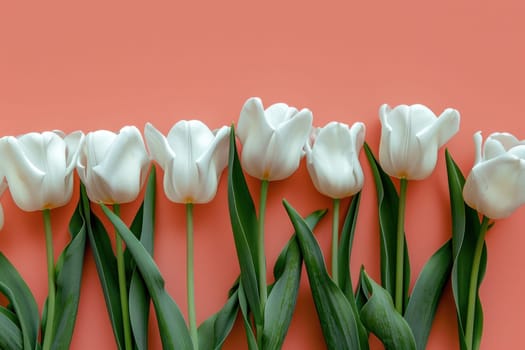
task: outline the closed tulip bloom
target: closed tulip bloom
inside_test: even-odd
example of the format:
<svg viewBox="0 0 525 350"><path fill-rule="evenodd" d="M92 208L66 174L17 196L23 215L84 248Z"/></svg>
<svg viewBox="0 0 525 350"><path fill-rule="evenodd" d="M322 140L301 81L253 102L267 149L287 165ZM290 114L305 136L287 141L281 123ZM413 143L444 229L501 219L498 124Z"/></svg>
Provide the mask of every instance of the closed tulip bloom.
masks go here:
<svg viewBox="0 0 525 350"><path fill-rule="evenodd" d="M117 133L105 130L94 131L87 134L77 164L77 170L80 178L86 187L87 194L91 201L112 204L128 203L136 199L146 179L150 163L143 139L138 129L133 126L125 126Z"/></svg>
<svg viewBox="0 0 525 350"><path fill-rule="evenodd" d="M437 161L437 152L459 129L460 114L457 110L448 108L438 117L427 107L419 104L411 105L400 105L392 109L385 103L380 108L379 113L382 129L379 153L379 161L384 171L391 176L398 178L404 178L408 180L420 180L429 176L434 169Z"/></svg>
<svg viewBox="0 0 525 350"><path fill-rule="evenodd" d="M39 133L33 132L16 137L10 136L3 137L0 143L0 153L7 182L14 201L21 210L28 211L35 211L59 207L68 203L71 199L73 187L73 171L84 136L82 132L78 131L66 136L60 131Z"/></svg>
<svg viewBox="0 0 525 350"><path fill-rule="evenodd" d="M360 191L363 186L364 180L363 172L358 157L364 142L365 136L365 125L359 122L353 124L351 128L346 124L337 122L331 122L324 127L314 129L305 147L307 164L307 168L316 189L321 193L331 198L338 199L344 198L352 195Z"/></svg>
<svg viewBox="0 0 525 350"><path fill-rule="evenodd" d="M506 217L525 202L525 141L520 141L510 133L493 133L487 139L482 150L482 137L480 131L474 135L476 150L475 164L466 180L463 192L465 202L470 206L491 219L498 219Z"/></svg>
<svg viewBox="0 0 525 350"><path fill-rule="evenodd" d="M298 110L283 103L273 104L264 111L262 101L258 98L250 98L245 103L241 111L237 128L237 132L242 144L241 164L247 173L258 179L272 181L284 179L292 175L297 169L301 159L304 154L303 147L307 140L312 124L313 117L311 111L307 109Z"/></svg>
<svg viewBox="0 0 525 350"><path fill-rule="evenodd" d="M152 158L157 161L164 171L164 189L168 198L175 203L208 203L215 197L220 177L228 162L229 138L230 128L225 126L212 132L203 122L196 120L183 120L176 123L171 129L166 137L151 124L147 123L145 127L145 138Z"/></svg>

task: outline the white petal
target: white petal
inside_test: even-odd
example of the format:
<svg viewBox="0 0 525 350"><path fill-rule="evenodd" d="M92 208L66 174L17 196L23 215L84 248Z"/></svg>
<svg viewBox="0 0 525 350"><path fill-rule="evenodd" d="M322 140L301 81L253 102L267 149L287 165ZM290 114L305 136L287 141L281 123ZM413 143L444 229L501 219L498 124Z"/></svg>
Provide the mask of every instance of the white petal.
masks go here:
<svg viewBox="0 0 525 350"><path fill-rule="evenodd" d="M265 116L268 123L274 130L278 129L280 125L293 117L298 112L296 108L290 107L284 103L277 103L268 107L265 111Z"/></svg>
<svg viewBox="0 0 525 350"><path fill-rule="evenodd" d="M303 147L309 135L312 124L313 117L311 111L307 109L303 109L291 119L283 123L276 131L269 144L266 145L267 151L264 158L259 160L264 162L263 177L271 181L282 180L292 175L297 170L301 158L303 154Z"/></svg>
<svg viewBox="0 0 525 350"><path fill-rule="evenodd" d="M479 164L474 167L468 177L465 183L463 194L466 203L488 217L494 219L504 218L510 215L516 208L525 203L525 161L511 155L503 155L501 156Z"/></svg>
<svg viewBox="0 0 525 350"><path fill-rule="evenodd" d="M76 131L62 138L66 144L67 152L66 164L67 163L66 173L68 174L72 173L73 170L77 163L79 154L81 150L85 137L82 131Z"/></svg>
<svg viewBox="0 0 525 350"><path fill-rule="evenodd" d="M94 174L96 174L100 183L105 191L106 198L97 198L97 200L110 204L117 203L126 203L135 200L142 187L149 164L149 158L146 152L144 143L139 131L136 127L123 127L114 142L108 150L104 159L97 165L93 169Z"/></svg>
<svg viewBox="0 0 525 350"><path fill-rule="evenodd" d="M22 145L18 139L14 137L9 136L2 138L0 145L0 152L1 158L6 165L4 168L6 179L9 185L11 194L15 202L19 208L25 211L32 211L41 210L43 204L41 187L44 180L45 174L43 171L33 165L22 149ZM35 142L36 135L32 135L30 145L33 150L38 150L37 145L42 143Z"/></svg>
<svg viewBox="0 0 525 350"><path fill-rule="evenodd" d="M164 170L170 162L171 162L175 155L170 147L166 138L163 134L154 127L151 123L147 123L145 127L144 133L146 142L151 156L161 167Z"/></svg>

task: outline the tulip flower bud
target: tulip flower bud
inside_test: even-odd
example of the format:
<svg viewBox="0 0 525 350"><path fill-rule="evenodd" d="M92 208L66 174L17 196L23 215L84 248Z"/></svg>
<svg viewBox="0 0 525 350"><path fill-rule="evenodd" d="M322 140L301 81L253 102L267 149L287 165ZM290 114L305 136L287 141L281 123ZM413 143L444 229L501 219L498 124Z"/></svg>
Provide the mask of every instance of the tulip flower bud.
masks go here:
<svg viewBox="0 0 525 350"><path fill-rule="evenodd" d="M258 98L250 98L245 103L241 111L237 128L237 132L242 144L241 164L248 174L259 179L272 181L284 179L292 175L297 169L301 159L304 154L303 147L308 137L312 124L313 117L311 111L307 109L298 110L283 103L273 104L264 111L262 101Z"/></svg>
<svg viewBox="0 0 525 350"><path fill-rule="evenodd" d="M220 177L228 162L229 138L230 128L225 126L212 132L202 121L193 120L189 121L181 120L173 126L166 137L151 124L147 123L145 127L145 138L152 158L157 161L164 171L164 189L167 196L171 201L178 203L207 203L215 197Z"/></svg>
<svg viewBox="0 0 525 350"><path fill-rule="evenodd" d="M364 142L365 136L365 125L362 123L354 123L351 128L346 124L335 122L331 122L322 128L317 128L312 131L311 136L305 147L307 164L307 168L316 189L321 193L331 198L338 199L344 198L352 195L360 191L363 186L364 180L364 175L358 157Z"/></svg>
<svg viewBox="0 0 525 350"><path fill-rule="evenodd" d="M150 164L150 160L145 148L144 142L138 129L133 126L124 126L118 134L105 130L99 130L87 134L77 164L77 170L80 178L86 187L87 194L91 201L112 204L128 203L136 199L145 181Z"/></svg>
<svg viewBox="0 0 525 350"><path fill-rule="evenodd" d="M493 133L487 139L482 150L482 137L480 131L473 136L476 148L476 161L466 180L463 192L465 202L470 206L491 219L498 219L506 217L525 202L525 140L520 141L509 133Z"/></svg>
<svg viewBox="0 0 525 350"><path fill-rule="evenodd" d="M448 108L437 118L433 112L424 105L400 105L392 109L386 103L380 107L379 113L382 129L379 151L379 161L384 171L391 176L411 180L420 180L429 176L434 169L437 162L437 150L447 142L459 129L460 114L457 110Z"/></svg>
<svg viewBox="0 0 525 350"><path fill-rule="evenodd" d="M68 203L72 196L73 184L73 171L84 136L82 132L78 131L66 136L60 131L39 133L33 132L16 137L10 136L3 137L0 142L0 156L4 163L5 176L13 199L19 208L25 211L35 211L59 207Z"/></svg>

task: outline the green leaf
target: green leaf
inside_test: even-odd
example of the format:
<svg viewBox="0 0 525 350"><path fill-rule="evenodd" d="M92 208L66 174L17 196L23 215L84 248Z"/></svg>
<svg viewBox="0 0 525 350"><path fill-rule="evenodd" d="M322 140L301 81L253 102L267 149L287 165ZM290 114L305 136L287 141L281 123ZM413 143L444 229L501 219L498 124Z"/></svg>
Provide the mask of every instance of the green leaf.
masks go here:
<svg viewBox="0 0 525 350"><path fill-rule="evenodd" d="M446 158L452 219L452 227L453 255L454 261L451 274L451 279L458 320L458 330L461 350L475 350L479 348L482 333L483 321L483 315L480 301L478 291L486 269L487 258L486 245L484 245L481 257L478 284L476 292L476 303L473 340L471 347L466 344L465 333L468 302L469 285L472 268L472 264L475 248L481 225L477 212L465 204L463 198L462 193L465 179L459 168L448 151L446 151Z"/></svg>
<svg viewBox="0 0 525 350"><path fill-rule="evenodd" d="M250 350L258 350L257 340L256 339L250 323L249 316L249 308L242 284L242 280L239 284L238 295L239 304L241 311L241 315L243 320L245 332L246 333L248 348Z"/></svg>
<svg viewBox="0 0 525 350"><path fill-rule="evenodd" d="M86 193L85 186L81 184L81 196L83 212L82 214L87 224L87 232L90 246L96 265L99 278L103 292L117 347L120 350L125 350L123 328L122 313L118 283L117 263L107 231L102 223L90 208L90 203Z"/></svg>
<svg viewBox="0 0 525 350"><path fill-rule="evenodd" d="M56 278L55 277L56 285L55 319L53 326L51 335L47 335L52 337L52 343L51 348L56 350L69 349L74 328L78 309L86 243L86 224L82 214L84 210L83 207L82 198L80 198L75 211L70 221L69 228L71 236L71 240L59 257L55 268Z"/></svg>
<svg viewBox="0 0 525 350"><path fill-rule="evenodd" d="M368 339L369 337L368 332L360 320L359 312L354 294L350 270L350 261L355 229L358 215L361 192L355 194L350 203L347 212L341 233L341 236L339 244L338 261L339 266L338 285L345 295L349 302L356 321L359 333L359 337L361 345L361 349L369 349Z"/></svg>
<svg viewBox="0 0 525 350"><path fill-rule="evenodd" d="M10 307L14 312L18 319L18 323L22 332L23 345L24 349L35 349L37 344L40 319L38 308L35 300L29 288L18 272L5 256L0 251L0 292L6 296L10 303Z"/></svg>
<svg viewBox="0 0 525 350"><path fill-rule="evenodd" d="M452 265L452 242L449 240L430 258L423 268L416 282L411 294L404 317L411 329L415 339L418 350L424 350L426 345L432 324L442 292L449 277Z"/></svg>
<svg viewBox="0 0 525 350"><path fill-rule="evenodd" d="M15 314L11 311L4 307L0 306L0 349L19 350L23 350L22 332L19 327L17 318Z"/></svg>
<svg viewBox="0 0 525 350"><path fill-rule="evenodd" d="M288 202L283 201L285 207L295 230L303 257L310 283L310 287L317 311L326 344L329 349L351 349L356 350L361 349L360 344L358 326L350 305L346 297L336 284L332 280L326 270L322 253L312 232L306 223L296 211L290 206Z"/></svg>
<svg viewBox="0 0 525 350"><path fill-rule="evenodd" d="M241 273L240 277L247 302L253 314L256 323L261 325L262 315L259 303L259 292L257 280L257 219L254 204L249 191L239 160L236 146L234 129L232 125L230 136L230 142L228 172L228 201L231 224Z"/></svg>
<svg viewBox="0 0 525 350"><path fill-rule="evenodd" d="M140 242L129 229L123 221L105 205L101 204L102 210L114 226L119 234L126 244L127 248L132 256L143 278L154 305L160 334L164 349L176 349L189 350L193 349L192 342L182 314L180 310L165 288L165 283L161 274L152 257Z"/></svg>
<svg viewBox="0 0 525 350"><path fill-rule="evenodd" d="M361 310L361 319L365 326L381 340L385 346L385 350L415 350L416 348L414 337L408 324L402 316L396 310L392 301L390 294L369 277L363 269L361 272L362 287L368 300Z"/></svg>
<svg viewBox="0 0 525 350"><path fill-rule="evenodd" d="M221 349L223 343L233 327L238 313L239 308L238 285L236 285L235 289L227 301L223 308L213 315L200 325L198 329L199 345L199 350L216 350Z"/></svg>
<svg viewBox="0 0 525 350"><path fill-rule="evenodd" d="M129 289L129 305L130 321L136 345L138 350L148 350L148 327L149 321L150 299L145 283L138 269L134 266ZM155 166L152 166L150 172L143 202L133 221L130 230L135 233L135 236L139 238L146 251L152 256L153 254L155 215L156 171ZM128 250L125 251L130 255Z"/></svg>
<svg viewBox="0 0 525 350"><path fill-rule="evenodd" d="M399 199L397 191L389 175L384 172L366 142L364 147L373 175L375 183L377 195L380 235L380 252L381 278L382 284L392 297L395 295L396 279L397 230ZM405 237L404 257L403 288L403 310L405 310L408 301L410 277L410 266L407 246Z"/></svg>
<svg viewBox="0 0 525 350"><path fill-rule="evenodd" d="M263 337L263 347L265 350L274 349L280 349L287 333L292 317L295 308L300 282L302 263L302 258L295 233L283 249L278 258L274 268L274 276L275 282L273 285L266 304L265 311ZM307 217L305 221L309 228L313 229L326 213L325 209L314 212Z"/></svg>

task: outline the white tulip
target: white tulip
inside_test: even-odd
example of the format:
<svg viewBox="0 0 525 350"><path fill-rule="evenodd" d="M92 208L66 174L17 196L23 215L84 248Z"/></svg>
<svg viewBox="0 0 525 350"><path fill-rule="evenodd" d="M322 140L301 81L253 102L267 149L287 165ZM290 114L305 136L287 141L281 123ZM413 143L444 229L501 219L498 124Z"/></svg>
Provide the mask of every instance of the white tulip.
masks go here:
<svg viewBox="0 0 525 350"><path fill-rule="evenodd" d="M525 141L520 141L509 133L493 133L487 139L482 150L482 137L480 131L473 136L476 148L476 155L475 164L466 180L463 192L465 202L470 206L491 219L497 219L506 217L525 202Z"/></svg>
<svg viewBox="0 0 525 350"><path fill-rule="evenodd" d="M133 126L124 126L118 134L105 130L94 131L87 134L77 164L77 170L80 178L86 187L87 194L91 201L112 204L128 203L136 199L146 179L150 163L149 157L146 151L144 142L138 129Z"/></svg>
<svg viewBox="0 0 525 350"><path fill-rule="evenodd" d="M409 106L405 105L400 105L392 109L385 104L380 107L379 113L382 129L379 151L379 161L384 171L391 176L398 178L404 178L408 180L420 180L429 176L436 166L438 149L446 143L459 129L460 114L456 109L447 108L438 118L428 107L418 104Z"/></svg>
<svg viewBox="0 0 525 350"><path fill-rule="evenodd" d="M312 124L313 117L311 111L307 109L298 110L283 103L273 104L264 111L262 101L258 98L250 98L245 103L241 111L237 128L237 132L242 144L241 164L248 174L259 179L271 181L280 180L291 176L297 169L301 159L304 154L303 147L308 137Z"/></svg>
<svg viewBox="0 0 525 350"><path fill-rule="evenodd" d="M187 121L183 120L176 123L171 129L166 137L151 124L147 123L145 127L145 138L152 158L157 161L164 171L164 189L167 196L171 201L178 203L208 203L215 197L220 177L228 162L229 138L230 128L225 126L212 132L205 124L196 120Z"/></svg>
<svg viewBox="0 0 525 350"><path fill-rule="evenodd" d="M39 133L33 132L16 137L10 136L3 137L0 142L0 157L4 163L3 167L12 197L19 208L25 211L35 211L59 207L68 203L71 199L73 187L73 171L84 136L82 132L78 131L66 136L60 131Z"/></svg>
<svg viewBox="0 0 525 350"><path fill-rule="evenodd" d="M347 124L336 122L330 122L325 127L314 129L309 140L305 146L307 164L307 168L316 189L321 193L331 198L338 199L344 198L352 195L358 192L362 189L364 181L364 175L358 157L364 142L365 136L365 125L362 123L354 123L351 128Z"/></svg>

